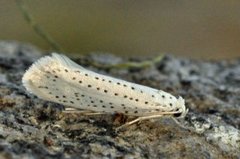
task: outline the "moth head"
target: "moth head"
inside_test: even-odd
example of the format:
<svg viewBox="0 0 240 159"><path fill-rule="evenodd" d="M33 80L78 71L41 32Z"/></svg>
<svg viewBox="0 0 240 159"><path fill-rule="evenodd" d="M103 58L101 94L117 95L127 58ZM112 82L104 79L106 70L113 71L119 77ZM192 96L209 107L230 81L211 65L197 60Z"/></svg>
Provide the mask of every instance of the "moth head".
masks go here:
<svg viewBox="0 0 240 159"><path fill-rule="evenodd" d="M188 109L186 109L185 102L184 100L181 96L177 99L176 104L176 108L179 113L175 114L174 116L178 117L179 118L184 118L188 112Z"/></svg>

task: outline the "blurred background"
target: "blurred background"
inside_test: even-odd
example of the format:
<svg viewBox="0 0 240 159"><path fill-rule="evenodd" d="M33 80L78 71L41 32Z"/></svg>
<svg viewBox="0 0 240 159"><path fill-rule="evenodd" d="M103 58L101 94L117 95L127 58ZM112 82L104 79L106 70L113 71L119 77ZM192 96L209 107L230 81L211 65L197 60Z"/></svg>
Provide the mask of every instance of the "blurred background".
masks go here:
<svg viewBox="0 0 240 159"><path fill-rule="evenodd" d="M41 0L36 1L28 0L24 0L27 9L37 22L66 52L74 54L85 54L95 52L113 53L122 56L154 56L163 53L170 53L179 56L201 59L228 59L240 57L240 1L236 0L221 0L217 1L211 0L192 1L186 0L120 0ZM31 43L46 51L54 50L47 42L37 35L32 28L23 17L22 13L14 0L0 0L0 40L14 40Z"/></svg>

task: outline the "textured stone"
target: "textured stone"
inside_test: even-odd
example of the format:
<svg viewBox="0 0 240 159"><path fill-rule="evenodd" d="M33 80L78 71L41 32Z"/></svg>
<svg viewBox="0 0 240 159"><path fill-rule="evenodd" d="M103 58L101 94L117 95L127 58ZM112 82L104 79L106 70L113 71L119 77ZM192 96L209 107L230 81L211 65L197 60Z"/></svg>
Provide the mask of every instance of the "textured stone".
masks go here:
<svg viewBox="0 0 240 159"><path fill-rule="evenodd" d="M21 83L21 78L27 68L36 60L41 56L41 52L32 46L15 42L6 42L2 41L0 45L0 135L0 157L5 158L123 158L236 158L240 158L240 59L224 61L210 61L192 60L184 58L178 58L168 55L159 63L149 68L132 70L105 69L97 68L90 65L93 60L97 63L103 64L108 63L113 64L122 61L128 61L118 57L105 55L103 56L98 55L84 56L80 59L72 59L79 63L96 71L138 83L167 91L175 95L180 95L185 98L187 106L190 110L185 119L179 120L177 125L172 119L166 118L144 121L134 125L129 126L127 129L117 132L113 129L120 124L113 121L117 119L113 114L96 116L86 116L75 114L65 114L61 111L65 108L58 104L42 100L28 93L23 87Z"/></svg>

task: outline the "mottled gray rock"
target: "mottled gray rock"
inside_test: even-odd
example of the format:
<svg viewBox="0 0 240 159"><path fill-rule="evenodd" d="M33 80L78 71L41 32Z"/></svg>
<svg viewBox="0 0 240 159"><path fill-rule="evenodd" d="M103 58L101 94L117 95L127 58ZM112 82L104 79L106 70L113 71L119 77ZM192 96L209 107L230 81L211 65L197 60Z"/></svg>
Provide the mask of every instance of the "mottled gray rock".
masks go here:
<svg viewBox="0 0 240 159"><path fill-rule="evenodd" d="M161 62L151 67L143 69L131 69L127 70L105 69L98 68L91 66L91 61L102 64L111 63L109 64L118 63L125 60L118 57L105 55L95 55L87 56L74 60L79 63L93 70L138 83L167 91L175 95L180 95L185 98L187 106L190 110L185 119L179 120L177 125L172 119L166 118L141 122L130 126L127 129L117 132L113 129L123 121L117 116L112 114L100 116L84 116L76 114L65 114L61 111L65 108L61 105L39 99L33 95L29 94L23 87L21 83L21 78L24 72L35 60L41 56L40 52L35 47L15 42L0 42L0 153L0 158L240 158L240 60L218 61L204 61L185 59L181 59L170 56L166 56Z"/></svg>

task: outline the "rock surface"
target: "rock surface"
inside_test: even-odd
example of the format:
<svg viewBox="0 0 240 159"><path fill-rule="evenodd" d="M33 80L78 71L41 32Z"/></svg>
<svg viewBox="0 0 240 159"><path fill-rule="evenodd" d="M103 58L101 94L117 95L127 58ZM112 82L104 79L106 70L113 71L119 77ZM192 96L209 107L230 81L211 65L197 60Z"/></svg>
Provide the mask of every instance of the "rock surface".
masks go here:
<svg viewBox="0 0 240 159"><path fill-rule="evenodd" d="M110 55L108 60L108 55L103 56L94 54L73 60L95 71L138 83L167 91L175 95L180 95L184 97L186 101L186 105L190 110L185 119L179 120L177 125L172 119L167 118L145 121L130 126L124 130L117 132L113 129L119 125L115 115L112 114L100 116L84 116L76 114L66 114L62 112L64 106L54 103L42 100L27 92L21 83L21 79L24 72L31 64L41 56L40 51L29 45L13 42L0 42L0 153L0 158L116 158L215 158L240 158L240 59L227 61L203 61L180 58L176 58L168 55L159 63L151 67L143 69L129 69L125 70L111 69L102 69L91 66L91 61L102 63L106 63L114 61L119 62L126 60ZM107 58L106 62L102 59ZM137 58L133 60L142 60Z"/></svg>

